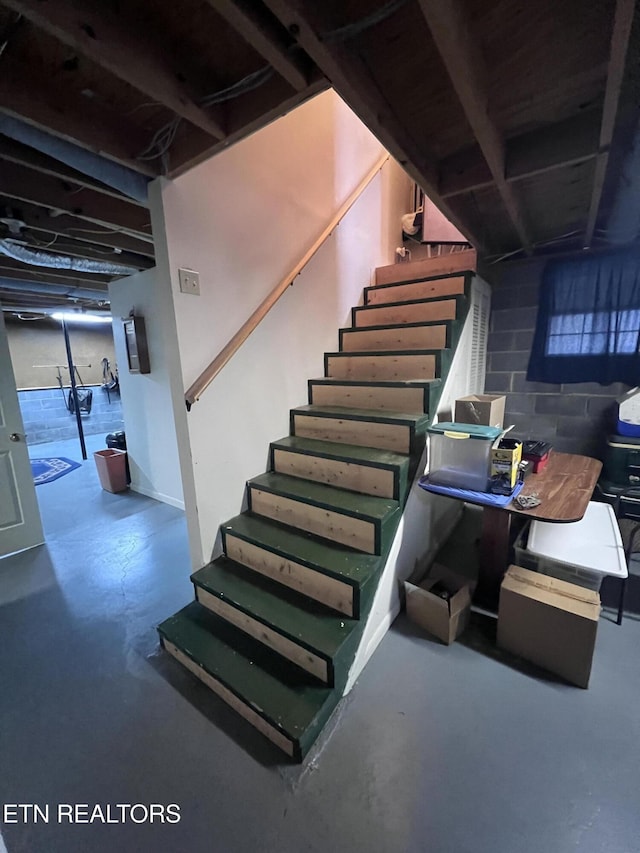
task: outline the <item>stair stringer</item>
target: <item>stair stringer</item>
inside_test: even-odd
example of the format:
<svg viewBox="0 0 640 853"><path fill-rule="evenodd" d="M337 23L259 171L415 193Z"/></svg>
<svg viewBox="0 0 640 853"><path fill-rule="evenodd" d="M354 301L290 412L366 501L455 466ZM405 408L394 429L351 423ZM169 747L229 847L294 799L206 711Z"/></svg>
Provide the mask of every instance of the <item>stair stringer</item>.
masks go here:
<svg viewBox="0 0 640 853"><path fill-rule="evenodd" d="M377 587L346 682L343 696L349 692L401 609L402 581L421 576L433 560L438 550L452 532L463 511L463 502L428 493L419 487L418 481L427 468L427 456L425 447ZM437 409L437 414L433 421L451 419L455 398L484 392L486 345L491 293L490 286L476 275L471 282L469 310L445 380Z"/></svg>

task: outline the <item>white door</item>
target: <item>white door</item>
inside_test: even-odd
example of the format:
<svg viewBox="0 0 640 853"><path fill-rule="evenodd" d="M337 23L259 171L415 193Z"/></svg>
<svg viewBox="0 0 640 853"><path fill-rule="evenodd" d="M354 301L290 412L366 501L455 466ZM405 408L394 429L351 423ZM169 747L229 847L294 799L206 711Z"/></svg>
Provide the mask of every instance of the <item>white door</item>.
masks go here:
<svg viewBox="0 0 640 853"><path fill-rule="evenodd" d="M0 309L0 557L41 544L44 538L19 405L3 316Z"/></svg>

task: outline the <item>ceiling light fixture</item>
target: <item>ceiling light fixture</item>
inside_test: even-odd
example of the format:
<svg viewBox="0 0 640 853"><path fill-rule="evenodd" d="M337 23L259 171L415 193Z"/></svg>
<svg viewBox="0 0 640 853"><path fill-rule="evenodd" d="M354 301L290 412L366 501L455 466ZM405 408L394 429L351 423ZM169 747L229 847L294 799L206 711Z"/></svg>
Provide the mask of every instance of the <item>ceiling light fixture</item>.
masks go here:
<svg viewBox="0 0 640 853"><path fill-rule="evenodd" d="M112 317L109 315L101 315L84 313L64 312L56 312L50 315L54 320L76 323L87 323L89 324L112 323Z"/></svg>

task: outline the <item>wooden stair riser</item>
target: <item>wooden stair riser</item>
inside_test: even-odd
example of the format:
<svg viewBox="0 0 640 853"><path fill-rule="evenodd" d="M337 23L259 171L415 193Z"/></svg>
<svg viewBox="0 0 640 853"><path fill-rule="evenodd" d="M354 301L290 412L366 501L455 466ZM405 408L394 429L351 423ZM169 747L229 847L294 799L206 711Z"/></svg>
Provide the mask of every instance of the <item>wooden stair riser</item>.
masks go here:
<svg viewBox="0 0 640 853"><path fill-rule="evenodd" d="M271 449L271 469L279 473L326 484L360 493L399 500L399 473L397 469L377 467L360 463L328 458L276 448Z"/></svg>
<svg viewBox="0 0 640 853"><path fill-rule="evenodd" d="M293 435L309 438L347 444L384 449L408 455L411 448L411 429L403 424L389 424L369 420L364 421L327 417L317 417L301 414L293 411L291 421L291 431Z"/></svg>
<svg viewBox="0 0 640 853"><path fill-rule="evenodd" d="M477 255L475 250L469 249L462 251L414 261L407 263L387 265L376 269L375 278L376 285L435 277L477 270Z"/></svg>
<svg viewBox="0 0 640 853"><path fill-rule="evenodd" d="M438 324L404 325L392 327L375 328L358 330L348 329L340 330L339 349L343 352L419 350L424 349L441 349L451 346L451 324Z"/></svg>
<svg viewBox="0 0 640 853"><path fill-rule="evenodd" d="M377 409L381 411L389 411L413 413L430 412L430 394L428 386L395 386L391 384L357 384L345 382L345 384L326 383L316 380L309 380L309 403L314 405L337 406L352 408Z"/></svg>
<svg viewBox="0 0 640 853"><path fill-rule="evenodd" d="M468 276L460 275L398 284L382 285L366 288L364 294L364 305L381 305L385 304L458 295L464 295L467 291Z"/></svg>
<svg viewBox="0 0 640 853"><path fill-rule="evenodd" d="M283 555L261 547L260 545L235 536L229 531L223 531L224 553L233 560L286 587L347 616L357 617L359 602L358 590L350 584L321 572Z"/></svg>
<svg viewBox="0 0 640 853"><path fill-rule="evenodd" d="M340 379L385 380L427 380L442 376L438 364L439 358L436 353L354 354L344 354L330 353L325 355L325 376Z"/></svg>
<svg viewBox="0 0 640 853"><path fill-rule="evenodd" d="M249 483L249 508L255 513L278 522L370 554L379 554L381 546L379 532L375 523L367 519L358 518L333 510L253 487Z"/></svg>
<svg viewBox="0 0 640 853"><path fill-rule="evenodd" d="M333 668L331 663L293 640L274 630L269 626L225 600L195 585L196 599L209 610L279 654L283 657L329 686L333 686Z"/></svg>
<svg viewBox="0 0 640 853"><path fill-rule="evenodd" d="M168 640L163 638L162 643L166 651L208 687L228 705L277 746L288 755L294 758L298 757L298 751L295 743L241 699L219 680L215 678L190 657Z"/></svg>
<svg viewBox="0 0 640 853"><path fill-rule="evenodd" d="M378 326L423 323L456 319L458 312L458 296L430 301L409 302L377 306L370 306L352 308L352 327L357 328L366 328L372 326Z"/></svg>

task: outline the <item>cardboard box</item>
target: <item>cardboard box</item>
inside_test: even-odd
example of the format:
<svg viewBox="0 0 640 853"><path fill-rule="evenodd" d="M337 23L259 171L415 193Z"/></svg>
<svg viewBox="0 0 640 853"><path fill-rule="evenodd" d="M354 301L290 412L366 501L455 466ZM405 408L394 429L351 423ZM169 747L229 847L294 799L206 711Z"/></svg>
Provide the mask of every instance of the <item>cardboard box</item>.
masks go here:
<svg viewBox="0 0 640 853"><path fill-rule="evenodd" d="M511 494L518 480L520 463L522 456L522 442L516 439L502 439L497 447L492 447L491 454L490 477L490 491L496 494Z"/></svg>
<svg viewBox="0 0 640 853"><path fill-rule="evenodd" d="M411 620L448 645L460 636L467 624L470 612L473 583L442 565L434 564L427 577L417 586L407 581L404 582L407 614ZM451 596L446 600L430 590L437 584L439 588L445 587Z"/></svg>
<svg viewBox="0 0 640 853"><path fill-rule="evenodd" d="M499 608L497 640L499 646L551 672L580 687L588 687L600 611L600 598L597 592L516 566L510 566L502 582Z"/></svg>
<svg viewBox="0 0 640 853"><path fill-rule="evenodd" d="M455 400L455 407L454 422L461 423L471 423L492 426L503 427L506 397L502 395L471 395Z"/></svg>

